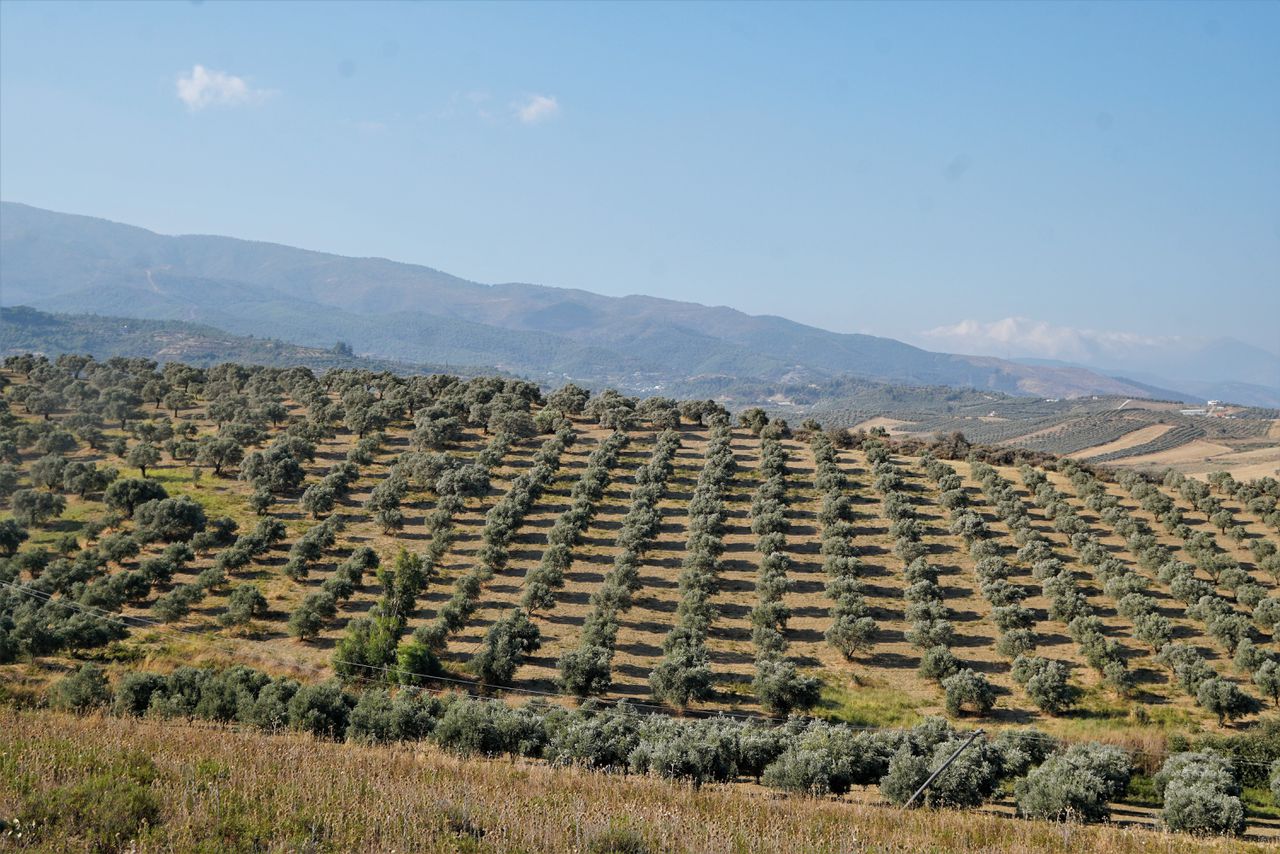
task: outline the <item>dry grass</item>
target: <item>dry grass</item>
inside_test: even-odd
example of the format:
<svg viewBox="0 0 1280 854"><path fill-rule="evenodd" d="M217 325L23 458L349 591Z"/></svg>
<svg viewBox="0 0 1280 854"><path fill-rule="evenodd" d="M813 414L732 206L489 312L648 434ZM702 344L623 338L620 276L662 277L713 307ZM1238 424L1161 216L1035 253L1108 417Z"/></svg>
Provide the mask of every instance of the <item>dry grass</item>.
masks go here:
<svg viewBox="0 0 1280 854"><path fill-rule="evenodd" d="M1186 837L1127 825L1075 826L1008 819L993 809L966 812L901 811L859 799L817 800L779 797L745 785L691 787L652 779L622 777L515 761L461 759L424 746L374 747L324 742L296 734L271 735L214 727L7 709L0 713L0 815L7 819L39 812L51 803L79 807L74 819L56 827L24 827L22 836L0 837L0 847L55 851L88 850L102 840L103 827L123 832L99 845L99 850L164 851L720 851L1017 852L1085 850L1095 853L1265 851L1261 842ZM104 816L104 804L128 805ZM130 815L154 820L128 822Z"/></svg>

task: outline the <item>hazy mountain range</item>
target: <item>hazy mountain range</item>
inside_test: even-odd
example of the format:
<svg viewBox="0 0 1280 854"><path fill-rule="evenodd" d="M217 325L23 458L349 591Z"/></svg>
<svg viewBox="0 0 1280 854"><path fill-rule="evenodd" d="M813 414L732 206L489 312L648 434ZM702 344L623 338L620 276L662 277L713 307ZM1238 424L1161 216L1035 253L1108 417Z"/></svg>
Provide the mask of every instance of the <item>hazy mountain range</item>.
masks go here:
<svg viewBox="0 0 1280 854"><path fill-rule="evenodd" d="M1262 406L1280 407L1280 355L1229 337L1197 336L1149 336L1130 333L1077 328L1021 317L1009 317L990 322L968 320L924 332L920 337L924 344L973 353L1002 357L1027 364L1083 367L1111 376L1121 376L1162 387L1174 388L1205 399L1217 398ZM1274 331L1274 346L1280 349L1280 322Z"/></svg>
<svg viewBox="0 0 1280 854"><path fill-rule="evenodd" d="M373 258L352 258L272 244L215 236L166 236L132 226L7 202L0 203L0 305L28 305L45 311L189 321L244 335L281 339L308 347L329 347L341 339L362 355L405 362L491 366L552 383L567 378L634 389L706 387L716 381L821 382L845 375L900 384L966 387L1045 397L1067 397L1098 394L1194 399L1204 396L1066 364L1029 364L997 358L932 352L884 337L831 332L772 316L754 316L732 309L641 296L609 297L585 291L526 284L478 284L426 267Z"/></svg>

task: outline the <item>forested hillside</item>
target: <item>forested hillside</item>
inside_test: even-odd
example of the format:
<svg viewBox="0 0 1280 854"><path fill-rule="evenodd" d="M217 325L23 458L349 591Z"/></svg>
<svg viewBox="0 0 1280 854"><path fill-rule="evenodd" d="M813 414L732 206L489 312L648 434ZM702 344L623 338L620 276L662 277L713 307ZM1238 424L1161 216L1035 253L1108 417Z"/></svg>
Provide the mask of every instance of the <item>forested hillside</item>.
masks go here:
<svg viewBox="0 0 1280 854"><path fill-rule="evenodd" d="M731 414L715 402L591 393L571 384L548 393L520 379L279 368L21 356L4 361L0 437L0 667L8 699L166 719L194 717L376 742L429 738L450 752L517 755L703 782L757 779L777 790L826 796L864 789L901 804L978 724L987 731L924 798L931 807L1002 802L1029 818L1100 820L1138 806L1140 820L1198 832L1271 834L1278 815L1271 763L1280 758L1280 736L1269 710L1280 696L1279 481L1121 475L1045 455L969 446L955 437L931 443L771 419L759 408ZM1223 758L1193 763L1179 753L1194 748Z"/></svg>

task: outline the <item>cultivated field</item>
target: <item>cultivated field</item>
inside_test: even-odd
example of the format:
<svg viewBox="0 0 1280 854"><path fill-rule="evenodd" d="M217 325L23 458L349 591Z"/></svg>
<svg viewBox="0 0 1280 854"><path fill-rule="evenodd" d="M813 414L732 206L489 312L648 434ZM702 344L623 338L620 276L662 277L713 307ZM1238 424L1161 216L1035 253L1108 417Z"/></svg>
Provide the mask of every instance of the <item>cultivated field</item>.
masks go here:
<svg viewBox="0 0 1280 854"><path fill-rule="evenodd" d="M559 392L546 398L526 384L332 372L222 370L152 373L151 365L9 362L5 380L6 519L16 557L5 563L4 692L17 703L37 701L85 657L97 660L113 686L131 672L239 665L313 684L341 675L349 689L396 685L574 707L584 699L621 700L692 719L714 712L780 721L793 712L869 728L902 728L947 715L958 728L1035 726L1046 736L1120 744L1145 772L1157 769L1173 744L1246 731L1272 704L1274 633L1280 620L1274 488L1219 481L1214 488L1103 476L1065 464L1031 468L930 455L923 446L775 422L749 412L731 428L717 405ZM952 834L966 846L1049 847L1057 837L983 818L900 826L868 806L854 813L887 850L912 847L928 832ZM734 838L765 839L765 847L840 848L833 827L756 836L754 808L734 799L727 824L702 827L688 848L731 850ZM577 804L576 831L546 821L517 830L518 816L498 810L486 843L583 847L611 813ZM103 744L122 731L163 746L189 736L211 753L248 750L243 740L178 735L157 725L106 721L72 727L86 743ZM419 767L500 788L517 771L404 750L388 761ZM673 797L669 784L608 782L620 800L643 803L638 834L653 837L652 812ZM1279 815L1258 769L1247 789L1250 834L1269 838ZM1182 845L1175 838L1111 836L1100 850ZM679 812L692 826L705 800L751 797L716 788ZM550 772L522 769L520 780L547 787ZM267 751L304 751L297 741L269 741ZM332 758L377 764L362 751ZM1133 821L1153 823L1153 812L1134 809ZM23 714L13 727L40 726Z"/></svg>

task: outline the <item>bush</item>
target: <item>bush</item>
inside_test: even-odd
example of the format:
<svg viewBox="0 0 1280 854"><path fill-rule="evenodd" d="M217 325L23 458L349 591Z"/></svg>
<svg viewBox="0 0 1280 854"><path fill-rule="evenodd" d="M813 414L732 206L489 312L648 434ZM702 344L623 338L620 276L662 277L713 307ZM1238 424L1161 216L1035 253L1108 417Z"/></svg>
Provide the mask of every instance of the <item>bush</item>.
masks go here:
<svg viewBox="0 0 1280 854"><path fill-rule="evenodd" d="M757 672L752 684L757 697L766 710L774 714L786 714L794 710L807 710L817 703L820 695L821 683L819 679L799 673L794 662L787 660L759 659L757 663Z"/></svg>
<svg viewBox="0 0 1280 854"><path fill-rule="evenodd" d="M1163 795L1162 822L1171 830L1202 834L1239 834L1245 827L1245 812L1239 796L1240 786L1231 766L1224 758L1212 753L1181 753L1170 757L1154 779L1158 793Z"/></svg>
<svg viewBox="0 0 1280 854"><path fill-rule="evenodd" d="M526 655L540 648L540 634L536 625L530 621L523 608L516 608L506 617L492 624L487 631L483 647L469 662L470 667L483 683L508 684Z"/></svg>
<svg viewBox="0 0 1280 854"><path fill-rule="evenodd" d="M163 622L174 622L180 620L188 614L192 606L202 597L203 593L195 584L185 584L174 588L167 593L159 597L152 606L152 613Z"/></svg>
<svg viewBox="0 0 1280 854"><path fill-rule="evenodd" d="M193 717L205 683L211 675L209 671L189 666L181 666L168 675L163 691L157 690L153 694L146 714L164 718L173 717Z"/></svg>
<svg viewBox="0 0 1280 854"><path fill-rule="evenodd" d="M1101 821L1109 816L1109 802L1117 797L1127 788L1131 767L1128 757L1117 748L1093 744L1081 744L1055 755L1033 770L1014 789L1019 814L1026 817L1063 821Z"/></svg>
<svg viewBox="0 0 1280 854"><path fill-rule="evenodd" d="M264 685L252 701L243 703L238 711L238 720L268 730L280 730L289 724L289 704L301 687L298 682L287 678L281 678Z"/></svg>
<svg viewBox="0 0 1280 854"><path fill-rule="evenodd" d="M108 686L107 679L101 667L92 663L85 663L78 671L63 678L53 687L53 701L56 706L70 711L81 712L108 705L112 699L112 694Z"/></svg>
<svg viewBox="0 0 1280 854"><path fill-rule="evenodd" d="M302 686L292 697L287 705L289 726L324 738L340 738L346 731L354 701L335 681L319 684Z"/></svg>
<svg viewBox="0 0 1280 854"><path fill-rule="evenodd" d="M1003 764L1001 752L986 739L979 737L962 752L933 782L916 804L927 806L952 807L972 807L981 804L994 794L1000 782ZM968 740L958 736L938 743L925 755L912 755L909 745L902 745L890 761L888 771L880 786L881 792L893 803L903 805L936 768L940 768Z"/></svg>
<svg viewBox="0 0 1280 854"><path fill-rule="evenodd" d="M853 785L869 785L879 780L887 771L894 747L867 733L855 733L847 727L814 721L804 730L782 740L783 750L765 767L762 777L764 784L773 788L818 796L846 793Z"/></svg>
<svg viewBox="0 0 1280 854"><path fill-rule="evenodd" d="M655 698L683 707L694 700L709 696L712 690L712 675L705 646L700 643L670 643L670 650L664 650L664 657L650 674L650 685ZM681 630L683 626L678 625L673 633Z"/></svg>
<svg viewBox="0 0 1280 854"><path fill-rule="evenodd" d="M1034 631L1027 629L1015 629L1001 635L996 643L996 651L1005 657L1014 658L1034 652L1037 647L1037 640Z"/></svg>
<svg viewBox="0 0 1280 854"><path fill-rule="evenodd" d="M350 714L345 736L348 740L366 743L383 743L395 740L394 726L392 716L393 707L391 698L386 690L381 688L371 688L362 692Z"/></svg>
<svg viewBox="0 0 1280 854"><path fill-rule="evenodd" d="M1000 752L1002 770L1005 778L1014 778L1024 776L1030 768L1041 763L1058 748L1057 740L1035 728L1001 730L993 740L994 747Z"/></svg>
<svg viewBox="0 0 1280 854"><path fill-rule="evenodd" d="M943 680L942 684L945 694L945 705L949 715L960 715L967 709L981 716L989 713L995 702L994 690L984 676L966 668Z"/></svg>
<svg viewBox="0 0 1280 854"><path fill-rule="evenodd" d="M738 736L739 724L714 719L687 723L655 718L641 729L639 740L628 759L631 772L655 774L666 778L685 780L697 785L712 781L731 781L737 776Z"/></svg>
<svg viewBox="0 0 1280 854"><path fill-rule="evenodd" d="M931 772L927 758L913 753L909 745L903 744L890 760L887 774L881 781L879 787L882 795L891 802L902 806L926 780Z"/></svg>
<svg viewBox="0 0 1280 854"><path fill-rule="evenodd" d="M911 626L906 633L906 640L917 648L926 649L936 646L950 646L954 640L954 629L950 621L941 619L937 620L924 619L913 622Z"/></svg>
<svg viewBox="0 0 1280 854"><path fill-rule="evenodd" d="M1225 775L1224 779L1231 779L1230 794L1239 794L1240 786L1233 766L1229 759L1212 750L1176 752L1166 759L1159 771L1152 776L1152 784L1157 798L1164 799L1167 786L1174 778L1186 773L1211 772Z"/></svg>
<svg viewBox="0 0 1280 854"><path fill-rule="evenodd" d="M121 716L139 716L146 713L155 694L165 691L166 679L158 674L142 672L131 672L124 675L117 686L112 703L112 713Z"/></svg>
<svg viewBox="0 0 1280 854"><path fill-rule="evenodd" d="M240 709L253 703L260 690L271 681L267 674L239 665L223 670L210 673L200 686L200 696L194 710L195 715L205 719L227 722L238 719Z"/></svg>
<svg viewBox="0 0 1280 854"><path fill-rule="evenodd" d="M436 726L433 735L438 744L445 749L464 754L472 753L491 756L509 753L525 756L539 756L548 741L545 720L531 707L511 708L499 701L463 698L451 702Z"/></svg>
<svg viewBox="0 0 1280 854"><path fill-rule="evenodd" d="M585 645L567 652L557 661L558 681L563 690L581 697L606 692L611 684L611 651L604 646L592 645Z"/></svg>

